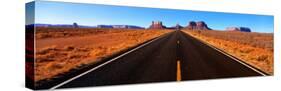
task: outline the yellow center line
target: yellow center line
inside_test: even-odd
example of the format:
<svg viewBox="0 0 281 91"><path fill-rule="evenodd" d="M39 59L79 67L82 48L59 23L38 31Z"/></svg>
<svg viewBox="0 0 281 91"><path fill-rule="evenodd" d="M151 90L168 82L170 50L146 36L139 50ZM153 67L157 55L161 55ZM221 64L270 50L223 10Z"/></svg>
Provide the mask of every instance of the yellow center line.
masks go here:
<svg viewBox="0 0 281 91"><path fill-rule="evenodd" d="M180 64L180 60L177 60L177 81L181 81L181 71Z"/></svg>

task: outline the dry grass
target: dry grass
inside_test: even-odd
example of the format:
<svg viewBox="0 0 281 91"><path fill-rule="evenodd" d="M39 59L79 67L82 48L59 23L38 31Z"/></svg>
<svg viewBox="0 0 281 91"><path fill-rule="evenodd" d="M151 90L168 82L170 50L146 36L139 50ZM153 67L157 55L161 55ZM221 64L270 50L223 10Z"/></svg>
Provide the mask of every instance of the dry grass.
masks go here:
<svg viewBox="0 0 281 91"><path fill-rule="evenodd" d="M36 27L36 37L37 39L52 38L58 38L62 37L62 38L66 37L79 36L94 35L93 34L97 35L98 34L115 33L126 32L128 30L142 30L140 29L115 29L113 30L118 30L116 31L111 31L112 29L108 29L94 28L58 28L52 27L48 28L44 27Z"/></svg>
<svg viewBox="0 0 281 91"><path fill-rule="evenodd" d="M104 30L100 29L97 31L98 33L92 32L96 29L88 29L74 30L70 28L62 29L53 29L43 28L36 33L36 53L35 76L35 81L38 81L52 78L60 74L70 71L71 69L75 69L81 66L88 64L96 63L100 59L104 57L108 56L121 51L137 45L154 38L164 34L170 32L169 30L123 30L115 29L111 30L107 29ZM43 33L48 34L48 37L43 37L45 38L39 37ZM61 35L62 32L72 36L56 36ZM48 29L45 32L44 29Z"/></svg>
<svg viewBox="0 0 281 91"><path fill-rule="evenodd" d="M184 30L184 32L188 34L204 41L225 51L239 58L244 60L247 63L254 66L267 73L272 74L273 74L273 50L274 52L273 45L273 34L267 33L256 33L236 32L216 31L200 31L188 30Z"/></svg>

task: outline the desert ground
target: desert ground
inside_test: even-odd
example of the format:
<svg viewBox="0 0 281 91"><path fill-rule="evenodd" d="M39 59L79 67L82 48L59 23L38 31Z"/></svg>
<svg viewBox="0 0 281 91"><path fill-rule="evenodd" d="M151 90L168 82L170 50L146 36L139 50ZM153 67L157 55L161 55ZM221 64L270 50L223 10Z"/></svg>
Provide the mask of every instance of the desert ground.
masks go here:
<svg viewBox="0 0 281 91"><path fill-rule="evenodd" d="M194 37L210 44L236 57L241 59L247 63L269 74L273 75L273 50L274 52L273 43L273 33L258 33L250 32L252 33L247 32L227 31L204 30L200 31L192 30L182 30L186 33Z"/></svg>
<svg viewBox="0 0 281 91"><path fill-rule="evenodd" d="M35 82L43 80L47 80L68 72L74 69L78 69L86 65L93 64L99 62L104 58L117 53L136 46L152 39L168 33L173 31L172 30L162 29L111 29L89 28L53 28L37 27L36 29L35 42L36 52L35 69ZM183 32L223 50L228 53L265 72L269 74L273 74L273 33L257 33L235 32L231 32L211 30L181 30Z"/></svg>
<svg viewBox="0 0 281 91"><path fill-rule="evenodd" d="M47 80L70 71L71 69L75 69L80 67L84 65L96 63L103 58L135 46L172 31L168 30L159 30L137 29L109 29L87 28L51 28L37 27L35 44L36 48L36 53L35 58L36 56L35 67L35 82L42 80Z"/></svg>

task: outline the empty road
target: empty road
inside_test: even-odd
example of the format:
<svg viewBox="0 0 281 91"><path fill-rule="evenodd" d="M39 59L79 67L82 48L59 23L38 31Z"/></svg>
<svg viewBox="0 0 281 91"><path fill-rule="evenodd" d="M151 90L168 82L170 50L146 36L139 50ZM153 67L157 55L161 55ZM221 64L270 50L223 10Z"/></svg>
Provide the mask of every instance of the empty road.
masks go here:
<svg viewBox="0 0 281 91"><path fill-rule="evenodd" d="M186 34L181 31L175 31L163 36L158 38L146 44L119 57L114 59L109 62L79 76L75 77L70 80L61 83L51 88L53 89L58 88L78 87L97 86L107 85L128 84L142 83L155 82L178 81L193 80L208 79L221 78L238 77L259 76L263 75L254 70L242 64L209 46Z"/></svg>

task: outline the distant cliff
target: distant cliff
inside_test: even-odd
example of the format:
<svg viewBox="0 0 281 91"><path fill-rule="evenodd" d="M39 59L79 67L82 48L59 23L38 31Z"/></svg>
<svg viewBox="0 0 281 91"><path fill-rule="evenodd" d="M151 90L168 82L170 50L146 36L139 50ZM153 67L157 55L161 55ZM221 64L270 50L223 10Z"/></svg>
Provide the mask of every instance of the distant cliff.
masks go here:
<svg viewBox="0 0 281 91"><path fill-rule="evenodd" d="M191 21L188 23L190 24L185 27L181 26L182 25L176 24L176 25L171 27L167 27L164 25L163 24L161 21L152 21L151 26L150 24L149 29L179 29L184 28L192 30L212 30L212 29L208 27L206 23L203 21L199 21L197 22Z"/></svg>
<svg viewBox="0 0 281 91"><path fill-rule="evenodd" d="M108 28L121 29L145 29L145 28L137 26L131 25L97 25L97 28Z"/></svg>
<svg viewBox="0 0 281 91"><path fill-rule="evenodd" d="M211 30L213 29L209 28L207 24L203 21L193 22L195 21L190 21L187 27L184 27L191 30Z"/></svg>
<svg viewBox="0 0 281 91"><path fill-rule="evenodd" d="M148 27L151 29L163 29L167 27L163 25L161 21L152 21L152 24Z"/></svg>
<svg viewBox="0 0 281 91"><path fill-rule="evenodd" d="M226 31L236 31L247 32L251 32L251 29L247 27L228 27L227 26Z"/></svg>
<svg viewBox="0 0 281 91"><path fill-rule="evenodd" d="M145 29L145 28L137 26L131 25L104 25L90 26L79 25L76 23L71 24L73 25L69 24L30 24L36 27L49 27L64 28L113 28L128 29Z"/></svg>

